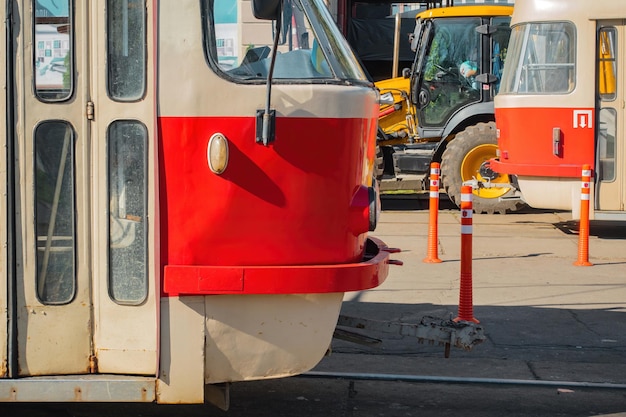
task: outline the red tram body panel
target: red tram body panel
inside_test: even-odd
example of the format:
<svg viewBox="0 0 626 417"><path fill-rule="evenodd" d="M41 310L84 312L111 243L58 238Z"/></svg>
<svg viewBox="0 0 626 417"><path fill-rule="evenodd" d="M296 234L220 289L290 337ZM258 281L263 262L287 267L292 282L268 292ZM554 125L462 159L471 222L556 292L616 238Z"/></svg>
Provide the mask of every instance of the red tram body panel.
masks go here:
<svg viewBox="0 0 626 417"><path fill-rule="evenodd" d="M162 229L165 233L163 260L165 264L184 265L242 265L273 264L294 265L320 262L326 264L357 261L361 259L369 223L358 210L351 210L354 198L362 183L361 173L364 156L363 138L371 136L372 120L299 118L277 118L276 143L269 147L260 146L254 142L256 121L252 118L163 118L159 119L162 148L161 183ZM207 169L207 132L221 132L228 138L233 137L229 149L229 167L219 177ZM346 176L334 171L339 169L354 175Z"/></svg>
<svg viewBox="0 0 626 417"><path fill-rule="evenodd" d="M582 164L587 163L594 150L593 109L567 108L496 108L496 117L498 121L500 159L491 163L497 172L514 172L518 175L524 175L554 177L579 177ZM580 118L581 113L586 119ZM553 136L558 134L558 140Z"/></svg>

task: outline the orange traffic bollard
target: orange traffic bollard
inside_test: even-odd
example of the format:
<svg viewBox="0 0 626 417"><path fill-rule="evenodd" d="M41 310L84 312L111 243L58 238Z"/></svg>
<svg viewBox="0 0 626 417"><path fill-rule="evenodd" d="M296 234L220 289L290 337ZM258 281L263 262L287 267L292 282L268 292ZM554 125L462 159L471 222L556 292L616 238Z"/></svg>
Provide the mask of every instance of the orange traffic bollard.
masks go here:
<svg viewBox="0 0 626 417"><path fill-rule="evenodd" d="M429 210L429 221L428 240L427 257L422 261L426 263L441 263L442 261L438 257L438 221L439 199L440 164L436 162L432 162L430 170L430 187Z"/></svg>
<svg viewBox="0 0 626 417"><path fill-rule="evenodd" d="M472 186L462 186L461 203L461 262L460 285L459 312L458 317L454 319L455 322L462 321L470 321L476 323L480 323L473 315L472 272L472 239L473 229L472 220L473 216L472 195Z"/></svg>
<svg viewBox="0 0 626 417"><path fill-rule="evenodd" d="M581 185L580 208L579 230L578 251L578 258L574 265L579 266L590 266L594 265L588 261L589 247L589 222L590 212L589 214L590 196L591 170L589 163L582 166L582 180Z"/></svg>

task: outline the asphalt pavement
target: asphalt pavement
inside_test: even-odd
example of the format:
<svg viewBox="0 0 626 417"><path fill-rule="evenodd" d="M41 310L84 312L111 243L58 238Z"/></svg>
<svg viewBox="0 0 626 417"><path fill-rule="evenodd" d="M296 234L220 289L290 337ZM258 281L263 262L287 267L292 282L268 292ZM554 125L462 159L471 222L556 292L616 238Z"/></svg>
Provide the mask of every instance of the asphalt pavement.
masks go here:
<svg viewBox="0 0 626 417"><path fill-rule="evenodd" d="M0 405L0 415L16 413L26 416L212 416L322 416L326 417L423 416L626 416L626 224L591 222L588 257L592 266L576 266L579 256L578 223L566 212L528 210L504 215L473 214L471 278L471 310L486 339L469 351L452 347L446 359L444 345L421 343L415 337L399 333L395 326L353 329L361 335L380 341L372 346L334 339L329 353L311 373L292 378L232 384L230 409L227 413L211 406L99 405L46 405L41 409L30 405ZM429 214L425 200L399 197L385 200L379 224L373 235L401 251L390 256L404 265L391 265L388 279L376 289L346 294L341 314L374 322L417 324L426 316L445 320L459 316L461 269L461 211L442 200L437 223L437 254L442 263L425 263L428 252Z"/></svg>
<svg viewBox="0 0 626 417"><path fill-rule="evenodd" d="M421 344L413 338L392 333L374 332L369 335L383 340L379 345L368 347L336 340L331 355L323 360L315 372L399 375L413 375L419 381L438 377L451 393L479 389L489 399L520 382L529 384L517 394L539 392L547 397L532 395L528 401L504 401L512 409L502 415L554 415L540 412L554 400L555 412L564 415L589 415L626 412L626 254L626 224L591 222L587 252L581 254L577 222L566 212L524 210L518 213L499 215L473 214L471 278L472 310L487 338L470 351L452 349L448 358L444 358L444 348L437 345ZM374 235L403 252L391 256L404 266L392 266L388 279L377 289L346 295L342 314L391 322L416 323L424 316L459 317L461 269L461 212L443 201L437 224L437 253L441 263L424 262L428 254L429 213L423 201L389 201ZM591 391L583 386L616 386L609 398L592 401L587 397ZM481 409L479 401L472 401L471 415L495 415ZM445 405L438 411L434 407L432 415L445 415ZM574 265L582 259L588 259L592 266Z"/></svg>

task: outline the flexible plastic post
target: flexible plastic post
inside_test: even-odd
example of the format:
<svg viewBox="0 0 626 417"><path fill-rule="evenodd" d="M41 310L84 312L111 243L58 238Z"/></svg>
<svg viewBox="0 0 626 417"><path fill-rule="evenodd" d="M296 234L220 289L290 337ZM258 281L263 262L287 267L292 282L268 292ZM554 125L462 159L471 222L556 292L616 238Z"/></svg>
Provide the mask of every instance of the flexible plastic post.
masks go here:
<svg viewBox="0 0 626 417"><path fill-rule="evenodd" d="M426 263L441 263L442 260L438 258L438 221L439 199L440 168L440 164L436 162L432 162L430 168L430 183L429 206L429 221L428 238L427 257L422 261Z"/></svg>
<svg viewBox="0 0 626 417"><path fill-rule="evenodd" d="M579 230L578 251L578 258L574 265L579 266L589 266L594 265L588 261L589 251L589 222L590 212L589 214L590 196L591 170L589 163L582 166L582 180L581 185L580 208Z"/></svg>
<svg viewBox="0 0 626 417"><path fill-rule="evenodd" d="M462 186L461 203L461 259L459 310L458 317L453 321L467 321L478 323L480 322L473 316L472 270L472 257L473 217L472 190L472 186Z"/></svg>

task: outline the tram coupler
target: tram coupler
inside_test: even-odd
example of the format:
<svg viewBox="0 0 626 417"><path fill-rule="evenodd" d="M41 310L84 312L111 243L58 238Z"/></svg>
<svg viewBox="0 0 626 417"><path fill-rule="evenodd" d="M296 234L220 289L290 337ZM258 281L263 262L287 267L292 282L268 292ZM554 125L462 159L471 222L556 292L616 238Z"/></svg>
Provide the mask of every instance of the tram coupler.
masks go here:
<svg viewBox="0 0 626 417"><path fill-rule="evenodd" d="M489 181L491 180L486 180L480 181L474 178L470 180L463 181L462 185L471 186L475 190L485 188L485 189L496 188L511 188L517 190L517 185L510 183L496 183Z"/></svg>
<svg viewBox="0 0 626 417"><path fill-rule="evenodd" d="M419 323L408 323L396 321L385 321L352 317L340 314L337 326L386 333L392 333L416 338L419 343L428 342L432 344L436 343L445 346L445 358L449 357L450 345L468 351L478 344L482 343L486 338L483 327L477 323L466 321L456 321L429 316L423 316ZM367 345L381 344L381 340L343 329L336 329L335 337L352 342Z"/></svg>
<svg viewBox="0 0 626 417"><path fill-rule="evenodd" d="M524 202L523 197L519 189L519 186L515 183L496 183L492 182L488 179L480 181L475 178L471 179L472 180L463 181L462 185L467 186L471 186L473 190L489 189L498 188L508 188L514 191L511 193L507 193L507 195L498 197L499 201L508 200L519 200Z"/></svg>

